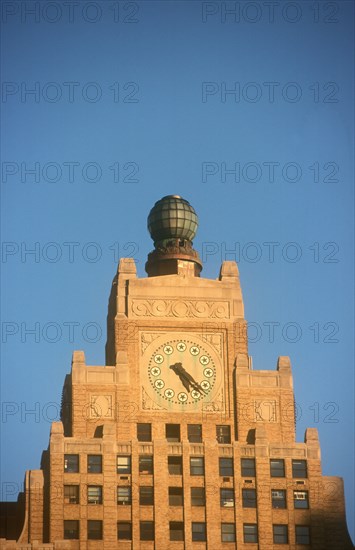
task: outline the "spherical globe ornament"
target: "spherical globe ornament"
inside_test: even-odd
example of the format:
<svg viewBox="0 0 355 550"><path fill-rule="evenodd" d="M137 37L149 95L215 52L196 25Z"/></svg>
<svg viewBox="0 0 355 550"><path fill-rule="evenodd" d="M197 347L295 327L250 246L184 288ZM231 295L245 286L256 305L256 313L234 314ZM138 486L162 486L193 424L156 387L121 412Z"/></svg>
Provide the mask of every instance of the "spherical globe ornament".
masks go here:
<svg viewBox="0 0 355 550"><path fill-rule="evenodd" d="M147 222L150 234L155 243L163 241L176 239L192 241L196 234L198 226L198 218L194 208L190 205L188 201L177 195L168 195L156 202L149 214Z"/></svg>

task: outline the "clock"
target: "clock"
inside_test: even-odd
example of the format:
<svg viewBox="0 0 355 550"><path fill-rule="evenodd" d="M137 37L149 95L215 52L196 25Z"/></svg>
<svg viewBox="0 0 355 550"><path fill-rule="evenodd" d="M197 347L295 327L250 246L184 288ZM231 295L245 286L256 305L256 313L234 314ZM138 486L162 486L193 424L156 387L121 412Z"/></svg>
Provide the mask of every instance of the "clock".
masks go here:
<svg viewBox="0 0 355 550"><path fill-rule="evenodd" d="M173 332L157 337L146 348L141 359L141 372L144 392L161 409L181 411L189 411L200 410L203 403L210 403L214 401L222 385L223 373L221 357L215 348L207 340L192 333L177 333Z"/></svg>

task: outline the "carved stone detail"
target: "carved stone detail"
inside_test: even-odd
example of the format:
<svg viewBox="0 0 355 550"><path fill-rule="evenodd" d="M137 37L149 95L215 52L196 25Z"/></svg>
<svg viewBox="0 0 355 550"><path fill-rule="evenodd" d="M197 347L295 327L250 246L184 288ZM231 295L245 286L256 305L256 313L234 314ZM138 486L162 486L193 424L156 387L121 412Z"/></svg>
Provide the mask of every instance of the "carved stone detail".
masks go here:
<svg viewBox="0 0 355 550"><path fill-rule="evenodd" d="M160 299L151 300L139 299L132 299L132 314L138 317L165 317L188 318L216 318L221 319L230 317L229 301L199 300L186 300L170 299L166 300Z"/></svg>
<svg viewBox="0 0 355 550"><path fill-rule="evenodd" d="M153 410L162 411L166 410L165 408L161 407L151 399L145 390L143 386L142 387L142 409L145 410Z"/></svg>
<svg viewBox="0 0 355 550"><path fill-rule="evenodd" d="M197 335L204 341L211 345L220 356L222 357L222 335L220 334L202 332L204 333L198 333Z"/></svg>
<svg viewBox="0 0 355 550"><path fill-rule="evenodd" d="M141 354L143 354L147 347L155 340L159 337L162 336L163 332L146 332L141 334Z"/></svg>

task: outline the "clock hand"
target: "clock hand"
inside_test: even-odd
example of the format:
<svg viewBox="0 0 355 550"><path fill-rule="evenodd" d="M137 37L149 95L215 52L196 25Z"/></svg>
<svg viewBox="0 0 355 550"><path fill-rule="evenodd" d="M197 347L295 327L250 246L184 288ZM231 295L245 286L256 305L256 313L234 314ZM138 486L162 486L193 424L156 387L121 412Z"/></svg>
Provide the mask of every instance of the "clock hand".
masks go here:
<svg viewBox="0 0 355 550"><path fill-rule="evenodd" d="M190 373L187 372L182 365L182 363L178 362L180 363L174 363L176 364L170 366L170 370L171 368L179 377L183 385L188 392L190 391L190 386L196 391L206 394L206 393L200 385L195 380Z"/></svg>

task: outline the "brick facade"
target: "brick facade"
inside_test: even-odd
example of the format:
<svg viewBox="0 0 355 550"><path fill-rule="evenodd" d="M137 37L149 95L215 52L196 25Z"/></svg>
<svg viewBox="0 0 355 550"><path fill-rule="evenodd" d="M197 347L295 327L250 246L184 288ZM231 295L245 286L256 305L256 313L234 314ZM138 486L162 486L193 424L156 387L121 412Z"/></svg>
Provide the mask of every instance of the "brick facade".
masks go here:
<svg viewBox="0 0 355 550"><path fill-rule="evenodd" d="M133 260L122 259L113 282L109 303L106 366L87 366L83 351L74 351L71 372L66 378L63 391L62 422L52 423L48 450L43 453L41 470L26 472L25 520L17 542L0 540L1 549L114 550L203 550L212 549L265 550L278 549L347 550L353 547L346 528L343 486L341 478L322 476L320 449L316 428L307 429L304 443L295 442L295 413L291 365L288 357L279 357L276 370L252 370L248 350L243 302L237 265L233 262L223 262L218 280L199 278L186 260L177 262L176 273L138 278ZM168 338L180 334L187 334L208 346L216 360L219 384L212 398L198 401L194 410L153 399L145 378L146 354L162 336ZM138 435L138 424L151 425L151 435ZM166 425L175 425L172 436L167 436Z"/></svg>

